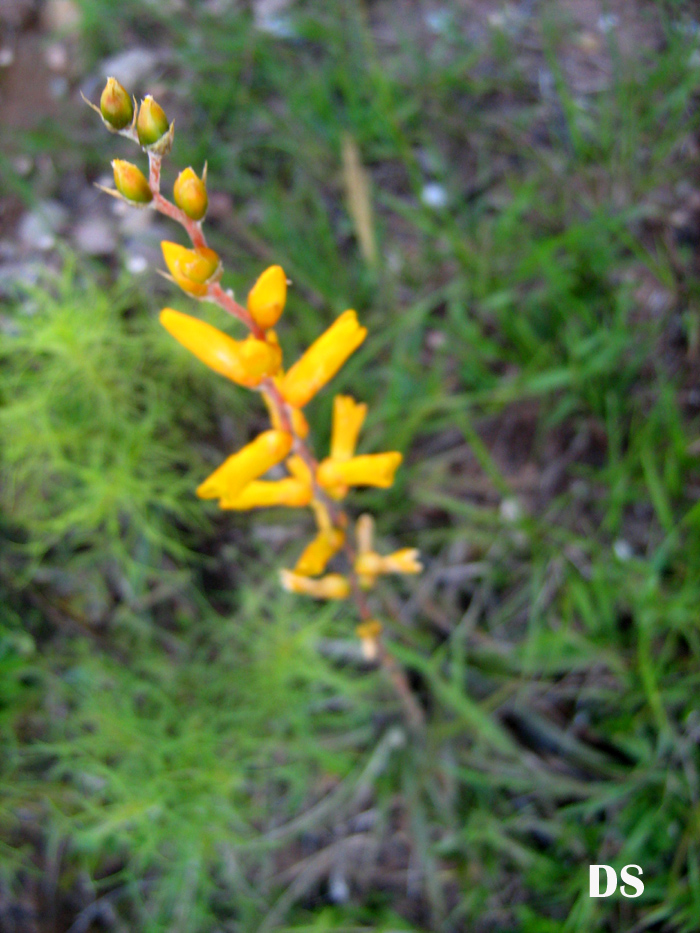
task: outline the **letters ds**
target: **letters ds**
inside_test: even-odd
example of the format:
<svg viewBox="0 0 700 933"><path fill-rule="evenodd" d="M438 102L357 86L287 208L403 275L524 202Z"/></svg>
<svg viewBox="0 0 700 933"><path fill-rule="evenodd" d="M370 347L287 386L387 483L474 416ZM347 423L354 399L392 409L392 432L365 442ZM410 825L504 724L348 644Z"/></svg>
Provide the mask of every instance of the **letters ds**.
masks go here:
<svg viewBox="0 0 700 933"><path fill-rule="evenodd" d="M615 893L618 883L616 870L611 866L603 864L589 866L589 897L608 897ZM620 872L620 892L624 897L633 898L640 897L644 890L644 884L641 880L642 868L637 865L631 864L623 867ZM601 893L601 870L605 871L605 890ZM632 887L634 893L630 893L628 886ZM641 877L636 877L637 873Z"/></svg>

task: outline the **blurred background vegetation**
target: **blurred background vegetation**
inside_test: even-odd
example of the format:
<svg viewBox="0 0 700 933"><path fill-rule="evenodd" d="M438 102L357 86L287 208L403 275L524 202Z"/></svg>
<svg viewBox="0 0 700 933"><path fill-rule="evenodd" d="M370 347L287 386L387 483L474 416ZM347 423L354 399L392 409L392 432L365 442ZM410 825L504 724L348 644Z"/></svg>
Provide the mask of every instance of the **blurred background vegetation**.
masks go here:
<svg viewBox="0 0 700 933"><path fill-rule="evenodd" d="M0 172L0 930L10 933L432 930L477 933L697 932L700 915L700 630L700 185L697 104L700 87L700 30L695 3L637 0L536 2L380 0L374 2L17 0L0 5ZM160 240L181 234L149 212L123 212L91 185L109 175L109 158L137 156L126 140L109 136L79 100L80 89L95 101L108 73L140 96L152 91L177 126L166 184L187 164L210 163L210 240L226 259L226 284L243 295L266 264L280 262L294 283L279 335L291 356L348 306L356 308L371 337L333 384L371 403L363 451L399 448L407 458L392 491L357 493L352 507L374 511L385 546L420 546L427 568L420 579L383 588L376 603L429 720L422 739L407 734L390 684L358 663L350 609L315 605L279 591L277 569L294 558L306 518L292 513L220 514L193 496L200 478L266 423L259 401L209 372L160 331L156 313L166 302L236 332L216 309L199 308L158 277ZM639 900L588 898L588 864L642 865L646 890ZM332 392L309 407L319 452L326 448Z"/></svg>

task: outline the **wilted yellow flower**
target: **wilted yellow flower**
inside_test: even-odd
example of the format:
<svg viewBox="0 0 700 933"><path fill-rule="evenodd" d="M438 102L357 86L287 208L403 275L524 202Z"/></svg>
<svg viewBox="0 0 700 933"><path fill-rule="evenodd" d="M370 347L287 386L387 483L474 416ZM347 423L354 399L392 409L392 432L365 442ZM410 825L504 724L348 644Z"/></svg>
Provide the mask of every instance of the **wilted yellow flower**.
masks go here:
<svg viewBox="0 0 700 933"><path fill-rule="evenodd" d="M221 276L222 268L218 254L213 250L207 247L198 247L194 249L189 249L174 243L162 240L161 246L165 262L171 275L177 284L187 293L195 297L203 297L207 293L209 285L218 280Z"/></svg>
<svg viewBox="0 0 700 933"><path fill-rule="evenodd" d="M410 574L420 573L423 567L418 559L419 551L413 548L404 548L386 556L382 556L372 551L358 555L355 562L355 571L362 576L374 577L381 574L397 573Z"/></svg>
<svg viewBox="0 0 700 933"><path fill-rule="evenodd" d="M350 585L347 579L340 574L331 573L316 579L300 575L286 569L280 571L282 586L289 592L308 595L318 599L346 599L350 592Z"/></svg>
<svg viewBox="0 0 700 933"><path fill-rule="evenodd" d="M261 507L281 506L300 507L308 505L312 496L311 487L294 478L287 478L276 481L255 480L249 483L244 488L238 495L232 498L226 496L222 497L219 504L222 509L243 511Z"/></svg>
<svg viewBox="0 0 700 933"><path fill-rule="evenodd" d="M116 159L111 162L113 168L115 185L119 193L126 199L132 203L142 205L152 202L153 195L147 179L138 167L127 161Z"/></svg>
<svg viewBox="0 0 700 933"><path fill-rule="evenodd" d="M316 576L323 573L329 560L343 547L345 536L341 529L331 528L321 532L307 545L294 568L294 572L303 576Z"/></svg>
<svg viewBox="0 0 700 933"><path fill-rule="evenodd" d="M285 274L281 266L275 265L265 270L258 279L248 295L247 307L256 323L264 330L274 326L280 317L286 303L287 283Z"/></svg>
<svg viewBox="0 0 700 933"><path fill-rule="evenodd" d="M289 416L291 420L292 428L295 435L302 439L307 437L310 429L307 421L301 409L295 408L291 406L287 406ZM266 393L263 393L263 399L268 410L272 426L277 429L282 429L281 420L277 409ZM270 331L265 335L268 337L275 332Z"/></svg>
<svg viewBox="0 0 700 933"><path fill-rule="evenodd" d="M209 367L240 385L252 388L258 386L263 379L274 374L279 368L281 361L281 352L278 347L250 336L242 341L237 341L207 323L196 318L170 308L161 310L160 321L172 336Z"/></svg>
<svg viewBox="0 0 700 933"><path fill-rule="evenodd" d="M352 486L371 486L381 488L387 488L392 485L395 473L402 460L402 455L398 452L387 452L354 457L346 461L338 461L328 458L320 463L317 473L317 479L320 485L326 488L331 489L341 484Z"/></svg>
<svg viewBox="0 0 700 933"><path fill-rule="evenodd" d="M375 661L379 652L379 639L383 628L381 622L375 619L371 619L364 622L357 626L355 631L362 643L362 652L365 659L369 661Z"/></svg>
<svg viewBox="0 0 700 933"><path fill-rule="evenodd" d="M100 111L104 121L110 129L117 131L123 129L131 124L134 116L134 105L131 97L119 82L114 77L108 77L106 85L102 92L100 100Z"/></svg>
<svg viewBox="0 0 700 933"><path fill-rule="evenodd" d="M362 588L368 589L375 585L377 575L395 573L413 574L421 572L423 568L419 560L419 550L412 548L404 548L386 556L381 556L373 550L373 518L367 514L363 514L357 520L355 530L356 553L354 568Z"/></svg>
<svg viewBox="0 0 700 933"><path fill-rule="evenodd" d="M354 455L358 437L367 413L367 405L363 403L357 403L352 397L344 395L338 395L334 397L330 458L336 461L347 461Z"/></svg>
<svg viewBox="0 0 700 933"><path fill-rule="evenodd" d="M191 166L180 172L175 182L173 192L175 203L192 220L199 221L205 216L208 206L208 198L206 186L206 165L203 179L198 177Z"/></svg>
<svg viewBox="0 0 700 933"><path fill-rule="evenodd" d="M288 455L293 443L292 435L281 431L269 430L259 435L256 439L231 456L198 487L197 494L200 498L220 498L226 501L233 501L251 481L258 479L273 466L280 462Z"/></svg>
<svg viewBox="0 0 700 933"><path fill-rule="evenodd" d="M164 111L151 95L147 95L141 103L138 114L136 126L138 138L141 146L148 147L156 144L169 132L169 123Z"/></svg>
<svg viewBox="0 0 700 933"><path fill-rule="evenodd" d="M348 358L366 338L367 330L359 325L355 310L347 310L316 340L284 376L281 386L282 394L291 405L301 408L332 378Z"/></svg>

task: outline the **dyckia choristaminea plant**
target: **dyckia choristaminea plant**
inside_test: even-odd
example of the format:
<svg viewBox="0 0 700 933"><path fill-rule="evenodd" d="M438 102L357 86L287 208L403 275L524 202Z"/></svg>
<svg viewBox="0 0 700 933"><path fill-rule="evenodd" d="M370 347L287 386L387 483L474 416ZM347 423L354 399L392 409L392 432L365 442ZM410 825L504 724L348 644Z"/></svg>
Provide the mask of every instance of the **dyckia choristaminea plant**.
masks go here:
<svg viewBox="0 0 700 933"><path fill-rule="evenodd" d="M340 504L352 487L364 486L384 488L391 486L402 457L398 451L356 455L356 443L368 408L345 394L334 397L330 454L318 463L306 441L310 430L302 409L331 379L367 336L354 310L347 310L285 371L283 367L282 351L274 328L285 307L288 281L282 268L276 264L263 272L251 290L244 308L219 283L223 268L218 254L207 246L202 227L208 204L205 169L200 178L191 167L183 169L174 185L174 204L160 193L161 159L171 151L175 129L151 95L138 104L114 78L109 78L96 109L108 129L136 141L149 156L148 178L132 163L117 159L113 163L115 189L102 189L136 207L154 209L180 223L190 237L191 249L168 241L161 244L165 263L173 281L191 297L212 302L241 321L250 333L238 341L203 321L170 308L163 309L159 320L172 336L209 367L239 385L261 393L268 410L272 427L223 462L196 490L201 499L217 499L222 510L249 510L268 506L311 507L318 532L301 553L294 568L281 570L282 585L289 591L324 600L354 599L361 621L356 630L366 658L378 661L389 673L412 725L421 725L422 712L411 693L405 675L383 643L381 622L372 616L365 594L382 574L416 574L422 569L415 549L408 548L383 556L374 551L371 516L362 515L351 534L348 517ZM288 475L281 479L264 479L266 472L284 462ZM341 572L327 570L335 555L343 555Z"/></svg>

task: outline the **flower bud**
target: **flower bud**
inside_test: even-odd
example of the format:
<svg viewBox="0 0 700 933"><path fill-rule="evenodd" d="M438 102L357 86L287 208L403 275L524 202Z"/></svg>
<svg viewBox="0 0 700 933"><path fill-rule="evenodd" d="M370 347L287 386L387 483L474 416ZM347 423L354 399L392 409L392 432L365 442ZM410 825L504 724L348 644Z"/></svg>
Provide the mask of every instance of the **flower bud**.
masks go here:
<svg viewBox="0 0 700 933"><path fill-rule="evenodd" d="M205 216L208 205L208 197L204 178L199 178L190 166L179 174L174 186L174 199L177 206L192 220L199 221Z"/></svg>
<svg viewBox="0 0 700 933"><path fill-rule="evenodd" d="M119 193L127 200L136 204L147 204L154 198L146 176L134 165L126 161L117 159L112 161L115 185Z"/></svg>
<svg viewBox="0 0 700 933"><path fill-rule="evenodd" d="M169 131L169 124L164 111L150 94L142 102L139 109L136 126L139 142L144 147L149 147L158 143Z"/></svg>
<svg viewBox="0 0 700 933"><path fill-rule="evenodd" d="M114 77L108 77L107 82L100 98L100 111L103 118L110 128L117 131L125 128L131 124L134 116L134 108L132 99L122 85Z"/></svg>
<svg viewBox="0 0 700 933"><path fill-rule="evenodd" d="M258 279L248 296L247 306L253 318L258 325L265 330L275 325L280 317L285 306L287 289L287 281L283 269L278 265L274 265L265 270Z"/></svg>
<svg viewBox="0 0 700 933"><path fill-rule="evenodd" d="M207 247L198 247L194 249L188 249L172 242L162 241L161 246L165 262L171 275L177 284L186 292L196 297L202 297L207 293L209 285L221 276L221 264L218 254L213 250Z"/></svg>

